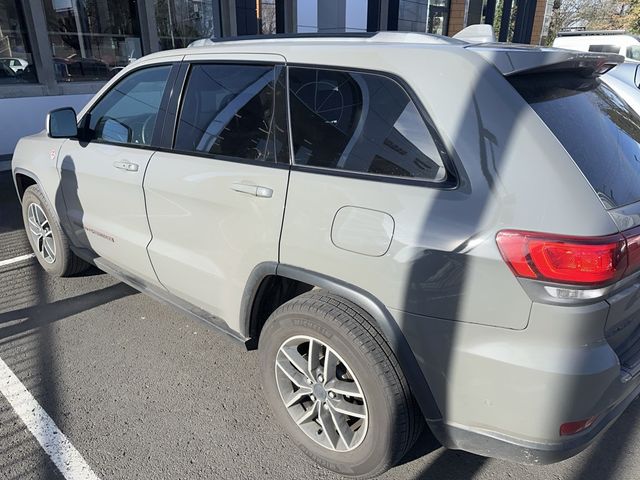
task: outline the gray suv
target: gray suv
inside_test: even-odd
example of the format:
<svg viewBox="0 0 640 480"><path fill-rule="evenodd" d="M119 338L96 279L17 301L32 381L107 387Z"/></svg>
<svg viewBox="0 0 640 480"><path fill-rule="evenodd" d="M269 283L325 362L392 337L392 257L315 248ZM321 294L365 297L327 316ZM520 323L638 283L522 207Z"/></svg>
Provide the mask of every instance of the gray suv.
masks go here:
<svg viewBox="0 0 640 480"><path fill-rule="evenodd" d="M640 389L640 116L598 77L623 59L616 56L494 44L474 45L448 38L419 34L380 33L335 37L225 41L202 47L158 53L137 61L116 75L77 116L71 108L50 112L46 132L20 140L13 158L13 173L30 241L43 268L54 275L73 275L91 263L140 290L170 304L258 350L263 371L263 395L294 442L317 463L348 476L375 476L400 461L426 425L444 446L525 463L557 462L582 450L622 413Z"/></svg>

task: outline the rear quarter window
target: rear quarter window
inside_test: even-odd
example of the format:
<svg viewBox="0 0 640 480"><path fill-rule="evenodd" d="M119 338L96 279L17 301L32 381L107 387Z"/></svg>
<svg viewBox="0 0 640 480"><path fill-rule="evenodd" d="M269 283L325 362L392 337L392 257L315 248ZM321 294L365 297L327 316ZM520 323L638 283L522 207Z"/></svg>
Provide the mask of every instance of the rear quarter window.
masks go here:
<svg viewBox="0 0 640 480"><path fill-rule="evenodd" d="M640 116L609 87L598 78L587 78L567 73L545 73L519 76L509 78L510 82L536 112L566 149L599 196L606 208L613 208L640 201Z"/></svg>
<svg viewBox="0 0 640 480"><path fill-rule="evenodd" d="M338 70L291 67L289 71L289 89L294 157L295 164L332 170L390 177L419 179L434 182L445 182L447 175L443 160L445 153L431 128L424 120L417 107L404 89L395 81L382 75Z"/></svg>

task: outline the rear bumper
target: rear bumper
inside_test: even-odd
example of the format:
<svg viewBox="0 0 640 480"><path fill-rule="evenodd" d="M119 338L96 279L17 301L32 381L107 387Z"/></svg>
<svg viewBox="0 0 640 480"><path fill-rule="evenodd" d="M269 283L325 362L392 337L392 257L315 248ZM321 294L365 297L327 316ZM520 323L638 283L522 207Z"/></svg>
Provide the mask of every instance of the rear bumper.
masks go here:
<svg viewBox="0 0 640 480"><path fill-rule="evenodd" d="M572 436L567 436L565 440L558 442L534 442L498 434L469 429L460 426L448 425L441 421L428 421L429 426L436 438L447 448L463 450L484 456L502 459L524 464L551 464L567 459L583 451L611 426L625 410L640 394L640 385L637 385L626 398L600 417L588 430Z"/></svg>
<svg viewBox="0 0 640 480"><path fill-rule="evenodd" d="M426 418L432 430L441 443L447 447L528 464L542 464L560 461L580 452L611 424L640 393L640 374L629 378L621 368L619 357L603 337L609 306L605 301L590 305L571 307L533 304L528 328L518 331L412 315L396 311L404 333L434 394L442 418ZM560 426L568 422L577 422L595 416L597 420L583 432L572 435L560 436Z"/></svg>

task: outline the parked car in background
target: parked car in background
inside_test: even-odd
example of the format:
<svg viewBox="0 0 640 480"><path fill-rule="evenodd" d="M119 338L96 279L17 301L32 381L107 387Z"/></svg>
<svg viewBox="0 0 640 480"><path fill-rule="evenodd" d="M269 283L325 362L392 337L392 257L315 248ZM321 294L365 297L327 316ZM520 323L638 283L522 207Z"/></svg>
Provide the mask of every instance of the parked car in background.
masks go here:
<svg viewBox="0 0 640 480"><path fill-rule="evenodd" d="M109 79L113 76L111 73L108 65L100 60L96 59L76 57L66 58L54 57L54 67L57 81L76 81L81 80L85 81L98 80L105 80Z"/></svg>
<svg viewBox="0 0 640 480"><path fill-rule="evenodd" d="M41 266L52 275L73 275L90 264L259 350L264 400L271 405L277 421L304 453L321 465L348 476L373 477L398 462L416 441L425 423L444 446L525 463L551 463L577 454L609 427L640 392L640 115L600 77L623 59L618 56L514 45L476 44L425 34L386 32L323 37L246 39L154 54L135 62L109 82L78 115L70 108L50 112L45 132L20 139L11 165L28 238Z"/></svg>
<svg viewBox="0 0 640 480"><path fill-rule="evenodd" d="M16 73L23 71L29 64L26 60L14 57L8 58L0 58L0 64L3 64L12 69Z"/></svg>
<svg viewBox="0 0 640 480"><path fill-rule="evenodd" d="M574 50L589 52L619 54L630 60L640 61L640 37L621 31L568 31L566 32L559 32L553 43L553 47Z"/></svg>

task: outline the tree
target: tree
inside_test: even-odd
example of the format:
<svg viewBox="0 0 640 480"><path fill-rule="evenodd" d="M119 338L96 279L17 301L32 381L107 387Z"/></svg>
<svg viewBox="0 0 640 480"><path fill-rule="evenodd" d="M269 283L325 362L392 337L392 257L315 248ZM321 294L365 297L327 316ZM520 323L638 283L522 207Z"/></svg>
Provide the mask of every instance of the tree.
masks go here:
<svg viewBox="0 0 640 480"><path fill-rule="evenodd" d="M638 3L637 28L640 28L640 0L630 0L623 2L616 0L554 0L553 10L549 32L547 36L547 43L551 44L560 31L573 28L589 30L621 30L628 29L630 8L629 1Z"/></svg>

